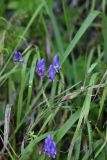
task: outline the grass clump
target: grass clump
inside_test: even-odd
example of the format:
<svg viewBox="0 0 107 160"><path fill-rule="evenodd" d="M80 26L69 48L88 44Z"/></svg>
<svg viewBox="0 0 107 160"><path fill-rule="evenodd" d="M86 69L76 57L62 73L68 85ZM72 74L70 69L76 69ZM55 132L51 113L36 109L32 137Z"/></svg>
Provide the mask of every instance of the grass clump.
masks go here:
<svg viewBox="0 0 107 160"><path fill-rule="evenodd" d="M91 1L87 0L84 2L81 0L70 1L64 0L60 1L44 0L37 1L29 0L26 2L23 0L18 1L10 0L6 2L2 0L0 2L1 9L0 12L0 158L6 160L10 159L15 160L31 160L42 160L54 158L58 160L87 160L91 159L100 160L107 160L107 136L106 115L107 111L106 107L107 87L107 75L106 64L107 60L106 56L107 30L106 32L107 21L106 10L107 4L105 0L99 1Z"/></svg>

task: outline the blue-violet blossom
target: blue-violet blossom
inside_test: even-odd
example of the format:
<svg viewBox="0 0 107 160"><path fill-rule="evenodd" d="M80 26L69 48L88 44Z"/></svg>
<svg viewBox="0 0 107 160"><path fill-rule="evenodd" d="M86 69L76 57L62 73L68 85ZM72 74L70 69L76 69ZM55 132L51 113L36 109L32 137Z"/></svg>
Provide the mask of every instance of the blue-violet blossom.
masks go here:
<svg viewBox="0 0 107 160"><path fill-rule="evenodd" d="M49 67L48 73L48 77L52 82L55 78L55 70L53 65L51 64Z"/></svg>
<svg viewBox="0 0 107 160"><path fill-rule="evenodd" d="M21 52L17 51L15 51L13 56L14 62L22 62L23 60L23 58Z"/></svg>
<svg viewBox="0 0 107 160"><path fill-rule="evenodd" d="M59 72L61 65L60 66L59 56L57 55L55 55L53 59L53 65L56 72Z"/></svg>
<svg viewBox="0 0 107 160"><path fill-rule="evenodd" d="M43 149L45 154L52 158L55 158L56 156L56 144L53 140L51 135L49 134L45 140L44 143Z"/></svg>
<svg viewBox="0 0 107 160"><path fill-rule="evenodd" d="M47 74L45 73L46 71L46 63L44 59L42 59L38 61L36 70L38 75L41 77L43 77Z"/></svg>

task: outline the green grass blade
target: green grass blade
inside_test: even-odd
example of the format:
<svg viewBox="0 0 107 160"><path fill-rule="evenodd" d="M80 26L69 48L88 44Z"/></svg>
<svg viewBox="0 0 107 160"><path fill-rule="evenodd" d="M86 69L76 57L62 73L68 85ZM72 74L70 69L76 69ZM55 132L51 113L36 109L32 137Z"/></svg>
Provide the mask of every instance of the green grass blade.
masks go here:
<svg viewBox="0 0 107 160"><path fill-rule="evenodd" d="M57 43L57 47L60 52L60 53L64 53L63 44L62 45L61 35L60 34L58 25L56 19L52 10L51 5L49 6L47 2L45 1L47 0L41 0L44 4L46 10L51 19L52 24L55 35L55 38Z"/></svg>
<svg viewBox="0 0 107 160"><path fill-rule="evenodd" d="M33 22L37 16L40 12L43 7L43 3L40 3L40 4L36 10L35 11L27 26L24 31L22 35L20 36L23 37L24 37L31 26ZM20 39L16 47L15 46L15 50L19 47L22 41L22 39Z"/></svg>
<svg viewBox="0 0 107 160"><path fill-rule="evenodd" d="M93 152L95 152L97 148L99 148L101 146L102 142L101 138L100 140L97 140L93 145ZM83 156L82 160L88 160L91 155L90 154L89 149L88 152Z"/></svg>
<svg viewBox="0 0 107 160"><path fill-rule="evenodd" d="M105 86L103 91L102 96L100 102L100 106L98 116L98 120L99 120L103 110L104 103L106 99L107 95L107 86ZM107 80L105 82L107 85Z"/></svg>
<svg viewBox="0 0 107 160"><path fill-rule="evenodd" d="M89 121L87 121L87 127L88 131L89 143L89 152L91 156L93 150L92 143L92 132L91 123L90 125Z"/></svg>
<svg viewBox="0 0 107 160"><path fill-rule="evenodd" d="M79 158L80 156L81 148L81 144L82 140L81 142L82 138L82 133L81 130L77 141L77 142L75 146L75 159L77 160L81 159Z"/></svg>
<svg viewBox="0 0 107 160"><path fill-rule="evenodd" d="M103 22L102 20L103 24L102 22L103 27L103 31L104 43L104 60L107 64L107 16L104 14L102 14L102 18Z"/></svg>
<svg viewBox="0 0 107 160"><path fill-rule="evenodd" d="M31 51L29 51L26 55L24 61L24 63L22 65L21 78L21 87L19 95L18 103L17 110L17 127L19 123L20 122L22 110L23 100L23 96L25 85L26 76L27 62L31 53Z"/></svg>
<svg viewBox="0 0 107 160"><path fill-rule="evenodd" d="M37 58L36 54L33 59L32 65L30 71L30 75L28 87L28 91L27 102L26 108L28 111L28 108L30 104L32 93L33 81L35 74L35 70Z"/></svg>
<svg viewBox="0 0 107 160"><path fill-rule="evenodd" d="M90 109L91 99L93 88L89 88L87 92L86 97L84 101L84 102L81 112L77 126L76 130L72 139L72 142L69 149L68 156L67 160L70 160L71 158L72 153L73 149L73 147L78 137L78 134L81 128L82 122L84 118L85 122L87 121L88 115ZM90 81L89 85L93 85L95 82L97 74L95 74L97 73L93 74L90 80Z"/></svg>
<svg viewBox="0 0 107 160"><path fill-rule="evenodd" d="M88 17L86 19L83 23L79 30L78 31L73 39L70 43L65 52L63 55L61 62L61 65L64 63L68 56L72 51L80 39L91 24L95 18L99 15L100 12L98 11L91 11L93 12L89 13Z"/></svg>
<svg viewBox="0 0 107 160"><path fill-rule="evenodd" d="M68 131L74 124L79 118L81 110L79 108L74 114L70 116L70 117L63 125L57 132L55 137L57 144L59 142Z"/></svg>

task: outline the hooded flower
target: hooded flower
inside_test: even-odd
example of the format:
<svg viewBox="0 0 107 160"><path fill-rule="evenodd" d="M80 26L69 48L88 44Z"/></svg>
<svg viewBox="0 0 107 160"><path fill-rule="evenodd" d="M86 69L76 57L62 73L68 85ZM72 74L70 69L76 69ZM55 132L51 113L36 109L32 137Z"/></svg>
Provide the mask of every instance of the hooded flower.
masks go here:
<svg viewBox="0 0 107 160"><path fill-rule="evenodd" d="M61 65L60 66L59 56L57 55L55 55L53 59L53 65L56 72L59 72Z"/></svg>
<svg viewBox="0 0 107 160"><path fill-rule="evenodd" d="M52 82L55 78L55 73L54 66L51 64L49 67L48 73L48 77Z"/></svg>
<svg viewBox="0 0 107 160"><path fill-rule="evenodd" d="M18 51L15 51L13 56L14 62L22 62L23 60L22 54Z"/></svg>
<svg viewBox="0 0 107 160"><path fill-rule="evenodd" d="M43 77L47 74L45 73L46 71L46 63L44 59L42 59L38 61L36 70L38 75L41 77Z"/></svg>
<svg viewBox="0 0 107 160"><path fill-rule="evenodd" d="M50 157L55 158L56 156L56 144L53 140L51 135L49 134L45 140L44 143L43 149L45 154L49 156Z"/></svg>

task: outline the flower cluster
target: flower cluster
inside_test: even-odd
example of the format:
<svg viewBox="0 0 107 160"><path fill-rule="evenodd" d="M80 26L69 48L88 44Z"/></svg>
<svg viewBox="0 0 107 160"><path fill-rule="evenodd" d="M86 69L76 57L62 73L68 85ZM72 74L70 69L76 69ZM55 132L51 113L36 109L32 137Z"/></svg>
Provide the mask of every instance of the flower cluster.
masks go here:
<svg viewBox="0 0 107 160"><path fill-rule="evenodd" d="M57 55L55 55L53 59L52 65L51 63L48 70L48 72L46 75L46 61L43 59L39 60L36 67L36 71L38 75L39 76L43 78L44 77L47 75L47 77L48 77L50 81L54 81L55 79L55 74L58 73L61 67L59 59L59 56ZM23 62L23 58L21 52L17 51L15 51L13 57L14 62Z"/></svg>
<svg viewBox="0 0 107 160"><path fill-rule="evenodd" d="M14 62L23 62L23 58L21 53L19 51L15 51L13 56Z"/></svg>
<svg viewBox="0 0 107 160"><path fill-rule="evenodd" d="M48 72L48 74L46 74L46 67L46 63L44 59L42 59L38 61L36 70L37 74L41 77L44 77L46 75L47 75L47 76L51 81L55 80L55 75L57 71L58 73L61 67L59 59L59 56L57 55L55 55L53 59L53 63L51 64L50 64Z"/></svg>
<svg viewBox="0 0 107 160"><path fill-rule="evenodd" d="M56 156L56 144L53 140L51 135L49 134L45 140L44 143L43 149L45 154L49 156L50 157L55 158Z"/></svg>
<svg viewBox="0 0 107 160"><path fill-rule="evenodd" d="M46 74L46 63L44 59L43 59L39 60L39 62L37 64L36 72L37 72L40 77L44 77Z"/></svg>

